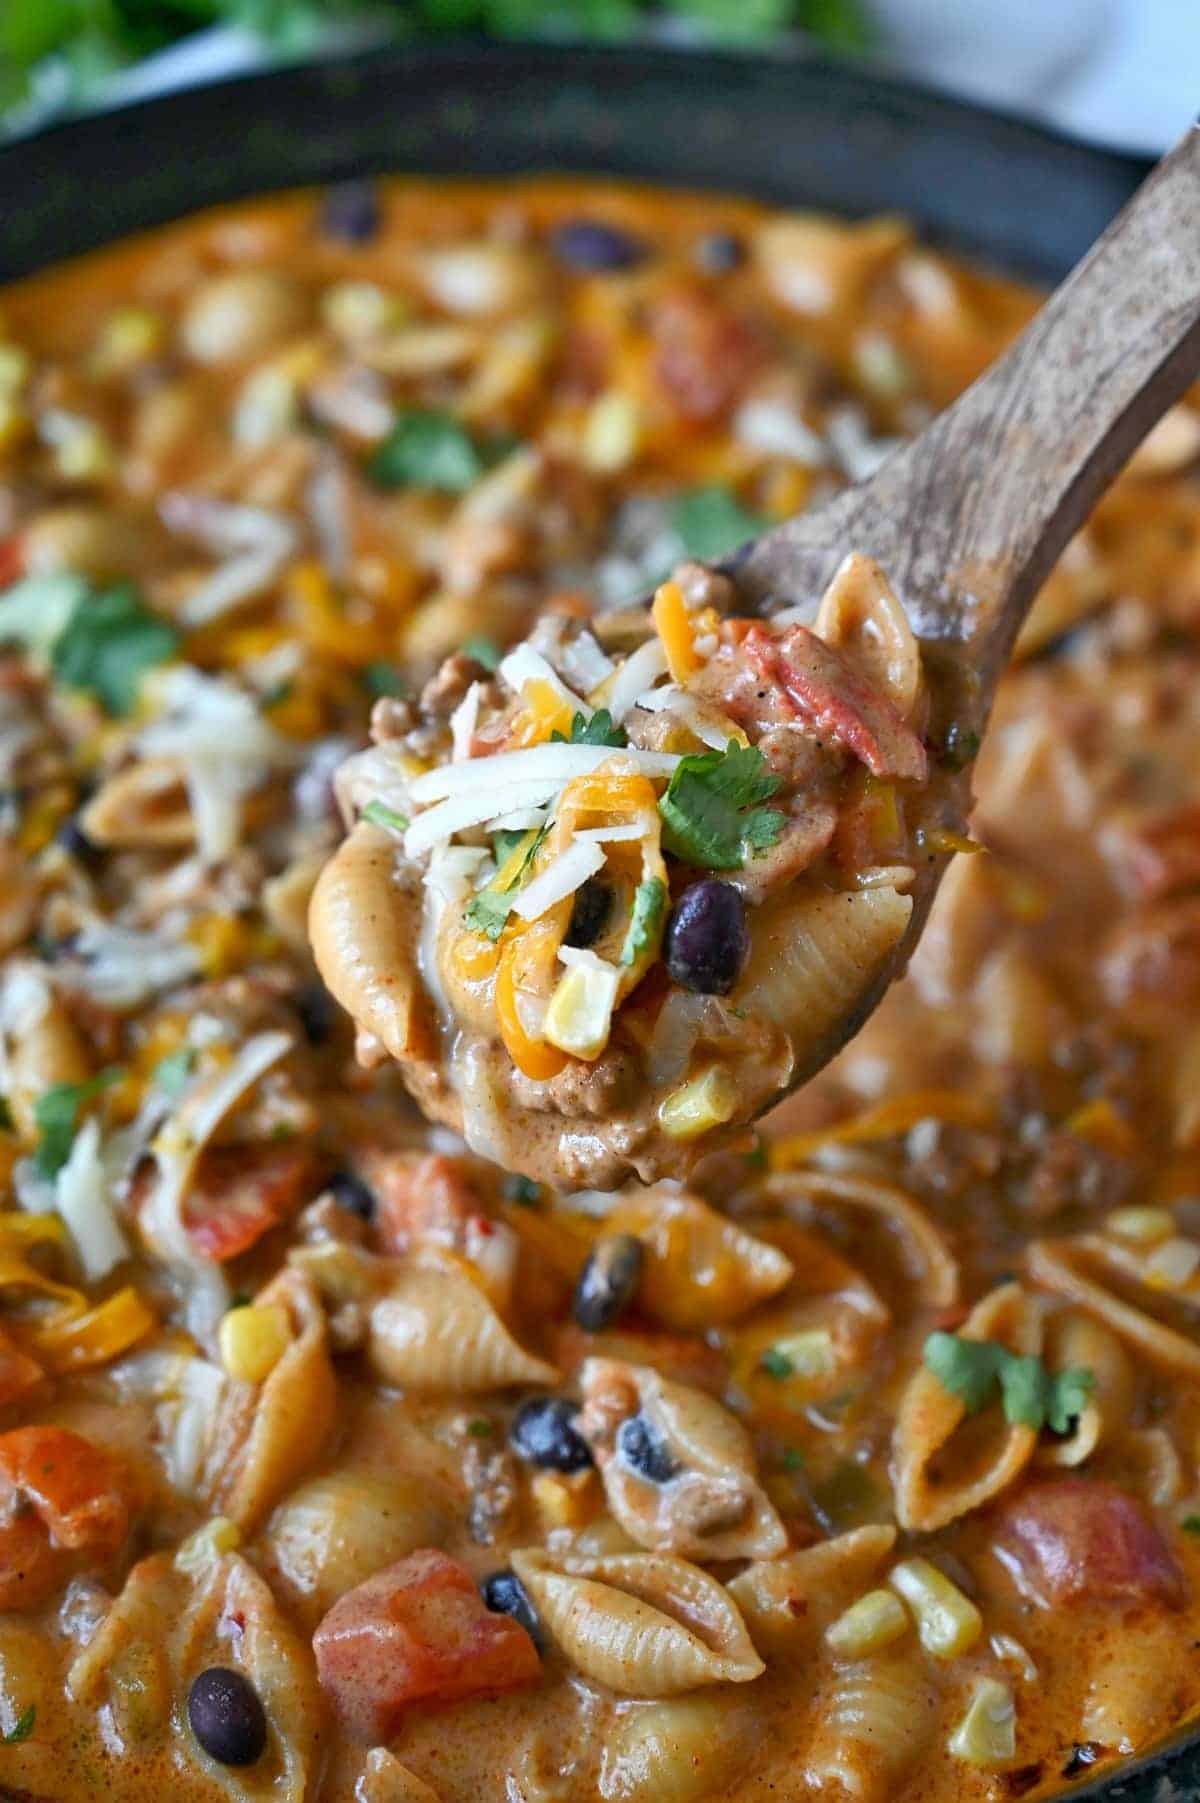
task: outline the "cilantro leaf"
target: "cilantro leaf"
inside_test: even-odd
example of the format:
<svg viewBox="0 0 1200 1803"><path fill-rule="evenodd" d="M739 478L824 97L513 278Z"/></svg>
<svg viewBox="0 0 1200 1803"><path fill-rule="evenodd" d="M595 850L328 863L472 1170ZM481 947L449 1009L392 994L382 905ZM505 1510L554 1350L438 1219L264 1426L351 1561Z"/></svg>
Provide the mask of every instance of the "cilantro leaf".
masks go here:
<svg viewBox="0 0 1200 1803"><path fill-rule="evenodd" d="M492 851L497 870L501 869L513 852L526 836L526 829L499 829L492 835Z"/></svg>
<svg viewBox="0 0 1200 1803"><path fill-rule="evenodd" d="M22 1743L31 1736L37 1717L37 1709L35 1704L31 1704L19 1715L11 1729L0 1735L0 1744L13 1745Z"/></svg>
<svg viewBox="0 0 1200 1803"><path fill-rule="evenodd" d="M195 1048L185 1045L161 1060L155 1068L153 1078L154 1084L172 1098L182 1094L196 1062L197 1054Z"/></svg>
<svg viewBox="0 0 1200 1803"><path fill-rule="evenodd" d="M460 648L463 654L490 671L495 671L499 665L502 653L496 641L488 635L480 633L469 635Z"/></svg>
<svg viewBox="0 0 1200 1803"><path fill-rule="evenodd" d="M588 719L578 710L573 716L569 738L556 730L551 736L551 742L566 742L577 744L623 748L628 744L626 732L619 726L614 724L608 709L599 708Z"/></svg>
<svg viewBox="0 0 1200 1803"><path fill-rule="evenodd" d="M762 1355L759 1362L761 1369L774 1378L782 1380L792 1375L794 1370L793 1364L786 1354L774 1347L769 1347Z"/></svg>
<svg viewBox="0 0 1200 1803"><path fill-rule="evenodd" d="M969 1340L953 1333L935 1332L925 1341L924 1361L946 1390L962 1399L967 1411L974 1414L995 1400L1002 1401L1006 1420L1039 1429L1048 1425L1054 1433L1066 1433L1085 1405L1095 1381L1091 1371L1078 1367L1051 1374L1037 1356L1013 1354L998 1342Z"/></svg>
<svg viewBox="0 0 1200 1803"><path fill-rule="evenodd" d="M453 414L435 410L414 408L401 411L387 438L375 450L366 466L371 480L383 488L417 487L449 494L467 493L495 463L515 449L515 441L508 436L477 440Z"/></svg>
<svg viewBox="0 0 1200 1803"><path fill-rule="evenodd" d="M660 927L667 901L667 886L660 878L651 878L639 884L634 896L630 920L619 959L623 967L635 964L649 949Z"/></svg>
<svg viewBox="0 0 1200 1803"><path fill-rule="evenodd" d="M151 668L173 657L179 645L177 629L145 608L132 586L124 585L90 595L76 607L54 643L50 661L54 676L65 685L93 693L110 715L120 716L129 713L135 705L143 676Z"/></svg>
<svg viewBox="0 0 1200 1803"><path fill-rule="evenodd" d="M488 886L477 892L468 903L464 913L465 922L476 932L493 942L498 941L513 905L514 894L508 889L498 890Z"/></svg>
<svg viewBox="0 0 1200 1803"><path fill-rule="evenodd" d="M712 485L687 492L677 498L671 511L670 524L686 555L704 562L717 560L749 539L766 530L772 522L765 516L745 507L731 490L721 485Z"/></svg>
<svg viewBox="0 0 1200 1803"><path fill-rule="evenodd" d="M664 824L664 845L676 858L701 868L732 869L743 867L747 850L758 856L776 842L786 819L782 813L760 805L775 793L780 779L769 771L759 749L739 746L731 739L724 751L684 755L658 805Z"/></svg>
<svg viewBox="0 0 1200 1803"><path fill-rule="evenodd" d="M39 1141L34 1156L34 1165L39 1175L51 1181L69 1160L81 1110L104 1090L122 1079L124 1073L116 1068L107 1068L84 1082L76 1084L62 1083L54 1085L40 1096L34 1106L34 1115L39 1134Z"/></svg>
<svg viewBox="0 0 1200 1803"><path fill-rule="evenodd" d="M500 865L491 882L474 895L464 911L464 918L467 924L493 942L498 941L518 892L527 880L534 859L549 830L549 822L537 830L530 830L517 836L517 842L528 839L526 850L513 876L501 887L496 880L504 866ZM515 844L508 853L509 858L517 848Z"/></svg>
<svg viewBox="0 0 1200 1803"><path fill-rule="evenodd" d="M397 833L406 831L410 823L408 818L376 798L368 802L361 811L361 818L384 829Z"/></svg>
<svg viewBox="0 0 1200 1803"><path fill-rule="evenodd" d="M384 697L402 697L405 692L405 683L403 678L394 666L384 661L373 661L365 665L361 673L361 680L369 695L376 699Z"/></svg>
<svg viewBox="0 0 1200 1803"><path fill-rule="evenodd" d="M1181 1519L1180 1526L1182 1531L1194 1537L1200 1536L1200 1514L1192 1512L1186 1515Z"/></svg>
<svg viewBox="0 0 1200 1803"><path fill-rule="evenodd" d="M506 1200L523 1207L535 1206L541 1199L541 1185L521 1174L506 1174L502 1183L502 1192Z"/></svg>

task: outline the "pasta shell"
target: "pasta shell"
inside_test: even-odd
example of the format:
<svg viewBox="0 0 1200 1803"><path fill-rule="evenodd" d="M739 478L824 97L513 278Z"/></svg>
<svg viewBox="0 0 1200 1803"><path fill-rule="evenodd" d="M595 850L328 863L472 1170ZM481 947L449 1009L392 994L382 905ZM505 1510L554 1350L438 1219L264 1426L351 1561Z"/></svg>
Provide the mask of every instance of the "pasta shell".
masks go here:
<svg viewBox="0 0 1200 1803"><path fill-rule="evenodd" d="M916 1288L921 1305L940 1308L950 1306L959 1299L959 1268L939 1228L920 1204L899 1187L871 1177L807 1170L769 1179L768 1192L785 1200L790 1214L798 1213L797 1204L809 1203L819 1210L829 1206L838 1215L844 1207L866 1210L875 1216L894 1242L905 1279Z"/></svg>
<svg viewBox="0 0 1200 1803"><path fill-rule="evenodd" d="M1033 1242L1026 1251L1025 1269L1032 1282L1081 1306L1147 1359L1155 1369L1192 1381L1200 1381L1200 1344L1126 1298L1138 1296L1140 1290L1158 1317L1169 1311L1171 1299L1163 1290L1142 1290L1135 1257L1098 1235L1083 1235L1072 1239Z"/></svg>
<svg viewBox="0 0 1200 1803"><path fill-rule="evenodd" d="M267 1530L267 1543L282 1586L313 1626L338 1598L380 1570L421 1547L437 1545L445 1538L453 1513L450 1502L428 1475L397 1470L386 1476L341 1468L296 1488L277 1508Z"/></svg>
<svg viewBox="0 0 1200 1803"><path fill-rule="evenodd" d="M130 765L109 778L81 812L80 823L89 839L103 847L138 848L177 847L193 844L195 832L186 789L178 766L173 760L149 758Z"/></svg>
<svg viewBox="0 0 1200 1803"><path fill-rule="evenodd" d="M922 698L922 673L920 652L906 614L881 567L872 559L854 551L845 558L822 597L813 627L816 634L844 653L861 675L891 701L903 718L912 721Z"/></svg>
<svg viewBox="0 0 1200 1803"><path fill-rule="evenodd" d="M356 1782L354 1793L355 1803L441 1803L439 1796L432 1788L403 1765L386 1748L373 1748L366 1754L363 1769Z"/></svg>
<svg viewBox="0 0 1200 1803"><path fill-rule="evenodd" d="M796 1651L809 1649L830 1622L866 1590L894 1546L897 1535L893 1525L864 1525L826 1542L772 1560L752 1563L726 1586L760 1644Z"/></svg>
<svg viewBox="0 0 1200 1803"><path fill-rule="evenodd" d="M559 1375L552 1365L526 1352L514 1339L482 1291L465 1275L454 1269L425 1268L414 1265L400 1271L371 1310L366 1351L369 1367L385 1381L406 1389L468 1395L515 1386L553 1384Z"/></svg>
<svg viewBox="0 0 1200 1803"><path fill-rule="evenodd" d="M718 1581L682 1559L646 1553L554 1561L543 1551L515 1552L512 1565L535 1604L546 1630L571 1664L585 1676L625 1696L671 1697L713 1682L748 1682L765 1670L735 1605Z"/></svg>
<svg viewBox="0 0 1200 1803"><path fill-rule="evenodd" d="M329 862L315 884L309 912L309 930L314 958L325 985L358 1024L398 1060L430 1058L436 1048L436 1035L415 959L422 926L422 893L417 885L398 881L394 840L386 831L360 821Z"/></svg>
<svg viewBox="0 0 1200 1803"><path fill-rule="evenodd" d="M767 1558L784 1551L788 1539L775 1509L759 1483L749 1436L727 1409L703 1392L664 1378L654 1368L595 1358L586 1360L581 1372L583 1407L576 1426L590 1444L603 1479L609 1507L624 1530L642 1546L699 1559ZM656 1481L630 1463L621 1449L621 1427L636 1416L674 1469L663 1481Z"/></svg>
<svg viewBox="0 0 1200 1803"><path fill-rule="evenodd" d="M802 1033L805 1046L815 1045L863 1001L905 933L912 915L913 899L886 885L851 893L817 892L787 895L761 909L748 964L732 999L736 1005L749 1013L771 1020L791 1033Z"/></svg>
<svg viewBox="0 0 1200 1803"><path fill-rule="evenodd" d="M624 1709L606 1737L599 1786L600 1797L610 1803L693 1803L699 1799L726 1795L731 1781L744 1766L754 1721L745 1699L726 1691Z"/></svg>
<svg viewBox="0 0 1200 1803"><path fill-rule="evenodd" d="M1080 1736L1126 1754L1146 1746L1175 1721L1186 1707L1184 1674L1192 1651L1192 1640L1181 1633L1177 1620L1153 1609L1137 1619L1123 1623L1120 1634L1099 1638L1086 1644L1091 1669L1080 1725Z"/></svg>
<svg viewBox="0 0 1200 1803"><path fill-rule="evenodd" d="M1037 1430L1025 1424L1006 1422L997 1408L971 1420L955 1458L949 1451L968 1414L962 1400L944 1387L933 1372L922 1366L911 1377L902 1397L893 1440L894 1487L897 1519L908 1531L932 1531L981 1506L1015 1480L1031 1459L1037 1442ZM1042 1319L1035 1298L1018 1284L1007 1284L983 1298L958 1331L965 1339L996 1340L1019 1355L1036 1355L1042 1350Z"/></svg>
<svg viewBox="0 0 1200 1803"><path fill-rule="evenodd" d="M1037 1463L1071 1467L1083 1463L1115 1429L1123 1430L1128 1420L1135 1387L1133 1368L1117 1337L1103 1323L1077 1310L1064 1310L1047 1321L1045 1362L1053 1373L1080 1367L1092 1373L1093 1386L1071 1432L1064 1438L1038 1445Z"/></svg>
<svg viewBox="0 0 1200 1803"><path fill-rule="evenodd" d="M818 1698L817 1726L806 1764L806 1778L821 1795L834 1786L862 1803L887 1803L898 1794L900 1782L916 1763L932 1738L936 1717L936 1694L922 1666L909 1653L875 1658L848 1667L836 1675L829 1693Z"/></svg>
<svg viewBox="0 0 1200 1803"><path fill-rule="evenodd" d="M638 1309L665 1326L686 1332L726 1324L785 1287L793 1275L793 1266L783 1251L763 1240L756 1239L702 1201L666 1190L651 1190L623 1200L608 1218L608 1229L637 1236L645 1252L638 1292Z"/></svg>
<svg viewBox="0 0 1200 1803"><path fill-rule="evenodd" d="M245 1534L254 1531L277 1501L318 1458L333 1426L336 1408L336 1382L330 1361L325 1317L312 1281L297 1269L286 1269L259 1294L260 1303L281 1302L288 1310L295 1338L260 1387L242 1384L231 1385L208 1464L212 1499L218 1511L236 1522Z"/></svg>

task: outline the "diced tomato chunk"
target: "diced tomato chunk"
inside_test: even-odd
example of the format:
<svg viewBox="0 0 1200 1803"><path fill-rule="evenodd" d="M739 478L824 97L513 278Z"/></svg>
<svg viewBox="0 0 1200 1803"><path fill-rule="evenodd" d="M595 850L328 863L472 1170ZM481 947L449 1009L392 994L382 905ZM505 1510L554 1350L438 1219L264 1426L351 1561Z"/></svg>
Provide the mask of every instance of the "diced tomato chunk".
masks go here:
<svg viewBox="0 0 1200 1803"><path fill-rule="evenodd" d="M127 1538L136 1497L131 1476L124 1464L95 1443L69 1430L50 1426L29 1426L0 1435L0 1610L35 1607L79 1566L78 1554L100 1564L115 1556Z"/></svg>
<svg viewBox="0 0 1200 1803"><path fill-rule="evenodd" d="M314 1191L315 1167L312 1152L306 1145L282 1144L220 1146L205 1153L185 1206L185 1223L191 1243L207 1258L221 1262L234 1258L256 1243L264 1234L297 1211Z"/></svg>
<svg viewBox="0 0 1200 1803"><path fill-rule="evenodd" d="M1018 1495L998 1512L996 1546L1022 1587L1042 1603L1055 1605L1074 1599L1135 1604L1157 1601L1173 1608L1182 1607L1187 1595L1186 1579L1159 1530L1135 1499L1108 1481L1081 1476L1071 1476L1034 1485Z"/></svg>
<svg viewBox="0 0 1200 1803"><path fill-rule="evenodd" d="M382 1251L401 1254L416 1240L431 1238L454 1244L461 1242L469 1218L481 1216L481 1203L466 1174L451 1157L434 1154L395 1153L364 1158L364 1169L377 1198L376 1235Z"/></svg>
<svg viewBox="0 0 1200 1803"><path fill-rule="evenodd" d="M488 1612L469 1572L457 1561L436 1549L422 1549L407 1556L340 1598L317 1627L313 1642L319 1678L346 1732L365 1745L382 1744L395 1736L405 1712L413 1707L446 1704L468 1697L500 1693L536 1681L542 1668L530 1634L510 1616Z"/></svg>
<svg viewBox="0 0 1200 1803"><path fill-rule="evenodd" d="M828 737L852 751L875 776L924 781L928 773L928 758L924 746L887 697L863 679L839 652L803 625L795 625L777 640L760 626L752 626L743 638L744 651L763 680L781 687L795 715L818 737Z"/></svg>
<svg viewBox="0 0 1200 1803"><path fill-rule="evenodd" d="M17 582L24 572L24 554L23 543L20 535L15 534L4 540L0 540L0 590Z"/></svg>

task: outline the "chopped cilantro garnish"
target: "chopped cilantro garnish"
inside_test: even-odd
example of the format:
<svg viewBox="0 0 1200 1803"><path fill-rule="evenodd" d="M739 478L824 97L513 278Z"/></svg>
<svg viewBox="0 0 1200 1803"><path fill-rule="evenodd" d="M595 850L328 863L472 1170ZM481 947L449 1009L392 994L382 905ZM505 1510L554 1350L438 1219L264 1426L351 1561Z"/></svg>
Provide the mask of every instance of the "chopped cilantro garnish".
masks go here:
<svg viewBox="0 0 1200 1803"><path fill-rule="evenodd" d="M0 1131L12 1132L15 1125L10 1105L6 1097L0 1096Z"/></svg>
<svg viewBox="0 0 1200 1803"><path fill-rule="evenodd" d="M11 1729L0 1735L0 1743L7 1745L21 1744L31 1736L37 1717L37 1709L35 1704L31 1704L19 1715Z"/></svg>
<svg viewBox="0 0 1200 1803"><path fill-rule="evenodd" d="M523 839L529 840L526 850L515 872L503 886L498 886L498 877L505 864L500 864L496 875L489 884L475 894L464 911L464 920L472 928L494 942L498 940L518 892L527 879L534 859L549 829L548 823L538 830L531 830L517 836L517 845ZM508 853L509 858L517 848L515 844Z"/></svg>
<svg viewBox="0 0 1200 1803"><path fill-rule="evenodd" d="M800 1449L792 1446L788 1446L783 1449L781 1456L781 1463L784 1469L793 1472L803 1469L806 1463L805 1453Z"/></svg>
<svg viewBox="0 0 1200 1803"><path fill-rule="evenodd" d="M1181 1530L1194 1537L1200 1537L1200 1514L1190 1513L1183 1517L1180 1523Z"/></svg>
<svg viewBox="0 0 1200 1803"><path fill-rule="evenodd" d="M294 693L294 684L290 681L281 681L272 685L262 693L260 701L261 711L267 712L282 705L291 698Z"/></svg>
<svg viewBox="0 0 1200 1803"><path fill-rule="evenodd" d="M569 738L556 730L551 736L551 742L567 742L578 744L624 748L628 742L626 732L619 726L614 724L608 709L598 708L589 719L577 710L573 716Z"/></svg>
<svg viewBox="0 0 1200 1803"><path fill-rule="evenodd" d="M942 760L951 770L961 771L974 761L981 744L980 734L955 722L949 726L945 736L942 749Z"/></svg>
<svg viewBox="0 0 1200 1803"><path fill-rule="evenodd" d="M196 1063L197 1053L193 1047L183 1046L176 1051L163 1058L154 1069L153 1078L155 1085L173 1098L181 1094Z"/></svg>
<svg viewBox="0 0 1200 1803"><path fill-rule="evenodd" d="M62 632L56 637L50 657L53 675L65 685L94 694L109 714L121 716L130 712L137 700L142 678L149 669L173 657L179 645L179 635L173 626L148 611L129 584L101 592L92 592L76 606Z"/></svg>
<svg viewBox="0 0 1200 1803"><path fill-rule="evenodd" d="M744 1154L744 1161L752 1170L766 1170L768 1166L768 1156L766 1143L761 1134L755 1134L754 1143Z"/></svg>
<svg viewBox="0 0 1200 1803"><path fill-rule="evenodd" d="M462 654L490 671L496 671L503 655L499 646L488 634L471 634L463 643L461 647Z"/></svg>
<svg viewBox="0 0 1200 1803"><path fill-rule="evenodd" d="M667 887L660 878L652 878L640 883L634 895L630 921L619 958L623 967L633 965L648 951L660 928L667 900Z"/></svg>
<svg viewBox="0 0 1200 1803"><path fill-rule="evenodd" d="M69 1160L81 1110L105 1089L122 1080L124 1073L118 1068L108 1068L84 1082L76 1084L62 1083L54 1085L40 1096L34 1105L34 1115L39 1134L39 1141L34 1157L34 1165L39 1175L51 1181Z"/></svg>
<svg viewBox="0 0 1200 1803"><path fill-rule="evenodd" d="M781 1380L793 1375L794 1367L790 1358L778 1348L770 1347L761 1355L760 1368L773 1378Z"/></svg>
<svg viewBox="0 0 1200 1803"><path fill-rule="evenodd" d="M467 1432L473 1438L490 1438L495 1431L494 1425L490 1420L481 1417L472 1419L468 1424Z"/></svg>
<svg viewBox="0 0 1200 1803"><path fill-rule="evenodd" d="M731 490L720 484L693 490L678 497L671 511L671 525L687 556L706 562L717 560L749 539L766 530L773 523L765 516L745 507Z"/></svg>
<svg viewBox="0 0 1200 1803"><path fill-rule="evenodd" d="M1095 1382L1093 1372L1084 1368L1072 1368L1051 1374L1039 1358L1014 1354L995 1341L974 1341L949 1332L934 1332L925 1342L924 1361L945 1389L961 1399L969 1413L976 1413L997 1398L1002 1401L1007 1421L1040 1429L1046 1425L1055 1433L1066 1434L1086 1404Z"/></svg>
<svg viewBox="0 0 1200 1803"><path fill-rule="evenodd" d="M374 698L403 696L405 692L405 685L403 677L393 666L383 661L374 661L367 664L361 672L361 679L368 693Z"/></svg>
<svg viewBox="0 0 1200 1803"><path fill-rule="evenodd" d="M402 833L407 830L410 823L407 817L392 809L378 799L372 799L362 810L361 817L372 824L393 832Z"/></svg>
<svg viewBox="0 0 1200 1803"><path fill-rule="evenodd" d="M460 495L470 490L491 467L515 448L515 441L507 436L477 440L457 418L446 412L415 408L401 411L387 438L380 444L367 463L368 474L375 483L384 488L415 487Z"/></svg>
<svg viewBox="0 0 1200 1803"><path fill-rule="evenodd" d="M747 852L758 856L777 841L786 816L760 805L776 792L780 779L768 770L762 753L755 747L741 747L731 739L725 750L683 756L659 805L664 824L664 847L686 863L709 869L734 869L743 866Z"/></svg>
<svg viewBox="0 0 1200 1803"><path fill-rule="evenodd" d="M526 836L526 829L500 829L492 835L492 846L493 856L498 870L502 868L513 852Z"/></svg>
<svg viewBox="0 0 1200 1803"><path fill-rule="evenodd" d="M502 1185L502 1192L505 1199L521 1206L534 1206L541 1198L541 1186L523 1175L514 1173L505 1175Z"/></svg>

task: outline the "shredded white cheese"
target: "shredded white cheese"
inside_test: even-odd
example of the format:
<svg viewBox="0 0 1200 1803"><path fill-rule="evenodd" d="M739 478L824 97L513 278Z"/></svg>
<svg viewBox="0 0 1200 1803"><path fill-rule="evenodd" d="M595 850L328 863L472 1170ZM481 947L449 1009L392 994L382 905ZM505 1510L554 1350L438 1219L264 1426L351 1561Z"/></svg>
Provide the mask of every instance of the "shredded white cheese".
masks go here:
<svg viewBox="0 0 1200 1803"><path fill-rule="evenodd" d="M472 739L475 731L483 689L480 682L471 682L462 701L450 717L450 725L453 746L452 761L459 764L469 758Z"/></svg>
<svg viewBox="0 0 1200 1803"><path fill-rule="evenodd" d="M614 722L622 723L642 694L651 687L668 670L666 652L660 640L656 637L647 641L622 664L607 684L603 685L602 704L607 707Z"/></svg>
<svg viewBox="0 0 1200 1803"><path fill-rule="evenodd" d="M526 920L535 920L575 891L605 864L605 856L598 843L576 839L529 882L514 901L514 911Z"/></svg>
<svg viewBox="0 0 1200 1803"><path fill-rule="evenodd" d="M129 1245L115 1215L105 1162L102 1155L100 1130L96 1119L88 1119L76 1134L68 1159L56 1175L54 1186L54 1205L69 1230L88 1282L96 1281L131 1255Z"/></svg>
<svg viewBox="0 0 1200 1803"><path fill-rule="evenodd" d="M544 683L564 705L583 714L589 720L594 710L584 699L568 688L550 662L526 642L515 647L501 662L497 673L514 694L520 695L526 683L533 681Z"/></svg>
<svg viewBox="0 0 1200 1803"><path fill-rule="evenodd" d="M202 965L196 948L181 939L169 940L157 934L94 921L85 925L75 937L71 956L61 964L62 982L100 1005L122 1012L138 1009L158 995L198 976Z"/></svg>
<svg viewBox="0 0 1200 1803"><path fill-rule="evenodd" d="M207 549L228 559L194 589L184 602L180 615L185 625L196 627L212 622L270 587L299 547L297 526L280 514L264 509L176 491L165 496L159 511L169 531L195 539Z"/></svg>
<svg viewBox="0 0 1200 1803"><path fill-rule="evenodd" d="M460 765L445 765L419 775L408 788L412 803L421 805L482 790L501 791L501 801L518 784L549 783L556 789L611 762L615 770L630 770L652 777L670 777L680 761L676 755L629 748L618 750L611 747L561 743L550 743L475 759Z"/></svg>
<svg viewBox="0 0 1200 1803"><path fill-rule="evenodd" d="M482 824L496 815L498 809L508 802L525 807L544 806L556 793L562 784L548 779L533 782L524 782L489 788L481 793L456 795L418 815L404 834L404 849L407 857L414 858L460 831Z"/></svg>

